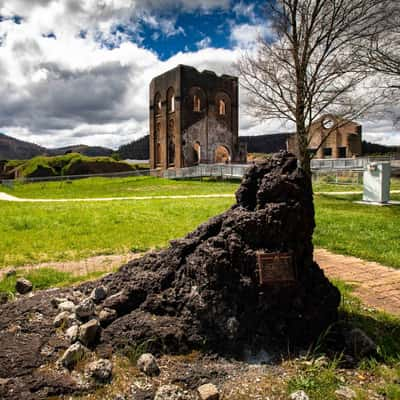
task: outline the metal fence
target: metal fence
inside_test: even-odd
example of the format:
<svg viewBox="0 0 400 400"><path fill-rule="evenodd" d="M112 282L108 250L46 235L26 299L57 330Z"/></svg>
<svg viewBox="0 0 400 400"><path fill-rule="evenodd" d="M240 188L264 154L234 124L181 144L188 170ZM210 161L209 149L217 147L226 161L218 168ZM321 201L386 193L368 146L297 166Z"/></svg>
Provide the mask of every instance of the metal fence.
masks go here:
<svg viewBox="0 0 400 400"><path fill-rule="evenodd" d="M20 178L13 180L8 179L0 181L2 184L12 188L15 182L26 183L35 182L66 181L96 177L106 177L110 178L119 177L146 176L157 176L172 179L184 179L210 177L217 177L229 179L241 179L251 164L202 164L197 166L183 168L163 170L141 170L113 173L78 175ZM316 178L329 174L334 177L330 180L334 183L342 181L341 177L348 173L352 182L360 182L360 176L362 172L371 161L391 161L393 168L400 167L400 161L387 157L364 157L366 158L344 159L315 159L311 160L311 167L313 174Z"/></svg>
<svg viewBox="0 0 400 400"><path fill-rule="evenodd" d="M163 171L162 176L169 179L201 178L204 177L215 177L239 179L242 178L246 171L250 166L246 164L240 165L236 164L222 165L209 165L205 164L191 167L176 169L167 170Z"/></svg>

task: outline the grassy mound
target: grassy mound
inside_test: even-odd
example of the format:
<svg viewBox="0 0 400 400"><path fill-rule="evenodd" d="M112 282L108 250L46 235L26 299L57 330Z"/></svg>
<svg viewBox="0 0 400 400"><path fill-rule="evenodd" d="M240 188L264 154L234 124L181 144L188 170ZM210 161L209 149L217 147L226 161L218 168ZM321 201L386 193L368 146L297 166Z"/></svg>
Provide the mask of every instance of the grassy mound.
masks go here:
<svg viewBox="0 0 400 400"><path fill-rule="evenodd" d="M121 172L131 171L137 169L143 169L143 166L136 165L132 166L124 162L117 161L109 157L89 157L76 153L72 153L64 155L50 157L46 156L38 156L26 161L16 163L10 160L6 166L15 167L16 176L21 177L40 177L55 176L78 175L95 174Z"/></svg>

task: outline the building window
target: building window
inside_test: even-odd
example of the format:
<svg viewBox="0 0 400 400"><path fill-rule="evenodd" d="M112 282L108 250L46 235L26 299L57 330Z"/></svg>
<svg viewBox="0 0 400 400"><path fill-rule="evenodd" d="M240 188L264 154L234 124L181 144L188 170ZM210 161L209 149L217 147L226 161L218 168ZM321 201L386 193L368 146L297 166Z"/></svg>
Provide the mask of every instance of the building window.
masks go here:
<svg viewBox="0 0 400 400"><path fill-rule="evenodd" d="M156 115L160 115L161 113L162 105L161 101L161 97L159 93L157 93L155 97L154 103L155 105L155 113Z"/></svg>
<svg viewBox="0 0 400 400"><path fill-rule="evenodd" d="M347 150L346 147L338 147L338 157L341 158L346 158L347 154Z"/></svg>
<svg viewBox="0 0 400 400"><path fill-rule="evenodd" d="M220 99L219 102L219 115L223 115L222 116L226 114L226 105L224 100Z"/></svg>
<svg viewBox="0 0 400 400"><path fill-rule="evenodd" d="M169 88L167 92L167 109L169 113L171 113L175 111L175 99L174 90L173 88Z"/></svg>
<svg viewBox="0 0 400 400"><path fill-rule="evenodd" d="M201 101L199 96L198 95L194 95L193 100L193 111L196 112L200 112L201 110Z"/></svg>
<svg viewBox="0 0 400 400"><path fill-rule="evenodd" d="M332 148L323 148L323 155L325 158L329 158L332 157Z"/></svg>

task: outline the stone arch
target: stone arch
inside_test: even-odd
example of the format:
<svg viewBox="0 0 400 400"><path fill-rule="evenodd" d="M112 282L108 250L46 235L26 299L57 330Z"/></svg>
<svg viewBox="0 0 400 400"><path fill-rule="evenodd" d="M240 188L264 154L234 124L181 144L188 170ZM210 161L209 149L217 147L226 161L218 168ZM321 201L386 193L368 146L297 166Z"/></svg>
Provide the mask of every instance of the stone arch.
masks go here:
<svg viewBox="0 0 400 400"><path fill-rule="evenodd" d="M201 113L207 110L207 99L204 90L199 87L195 86L196 87L192 87L189 91L189 106L192 111L196 113Z"/></svg>
<svg viewBox="0 0 400 400"><path fill-rule="evenodd" d="M174 118L170 118L168 121L167 132L167 144L168 148L167 152L168 160L168 165L170 166L174 166L175 162L175 122Z"/></svg>
<svg viewBox="0 0 400 400"><path fill-rule="evenodd" d="M157 117L157 115L161 115L162 111L162 107L161 96L159 92L157 92L154 97L154 113Z"/></svg>
<svg viewBox="0 0 400 400"><path fill-rule="evenodd" d="M159 92L157 92L154 97L154 136L153 140L154 148L154 157L156 166L160 166L162 162L161 147L161 127L162 109L162 105L161 96Z"/></svg>
<svg viewBox="0 0 400 400"><path fill-rule="evenodd" d="M217 163L223 163L225 164L230 163L231 159L231 152L227 146L223 144L218 144L220 145L216 145L214 152L214 162Z"/></svg>
<svg viewBox="0 0 400 400"><path fill-rule="evenodd" d="M195 141L193 145L194 157L193 157L195 165L196 164L200 164L201 160L201 146L199 141Z"/></svg>
<svg viewBox="0 0 400 400"><path fill-rule="evenodd" d="M231 106L232 108L231 99L230 97L226 92L220 91L215 95L215 101L216 115L219 120L224 122L230 129L231 127L231 121L232 111Z"/></svg>
<svg viewBox="0 0 400 400"><path fill-rule="evenodd" d="M170 113L175 112L175 92L173 88L171 86L167 91L167 112Z"/></svg>

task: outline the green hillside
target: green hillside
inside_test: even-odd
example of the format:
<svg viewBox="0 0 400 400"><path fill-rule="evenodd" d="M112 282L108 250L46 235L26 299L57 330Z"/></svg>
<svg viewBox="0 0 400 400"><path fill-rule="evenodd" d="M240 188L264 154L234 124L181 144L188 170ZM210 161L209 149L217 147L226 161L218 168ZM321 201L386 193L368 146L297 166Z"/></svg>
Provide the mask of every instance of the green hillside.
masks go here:
<svg viewBox="0 0 400 400"><path fill-rule="evenodd" d="M78 153L71 153L69 154L51 157L43 156L38 156L26 161L21 162L9 161L5 166L10 178L14 177L41 177L54 176L77 175L125 172L132 171L139 168L143 168L143 166L133 165L133 166L126 163L117 161L109 157L90 157L84 156Z"/></svg>

